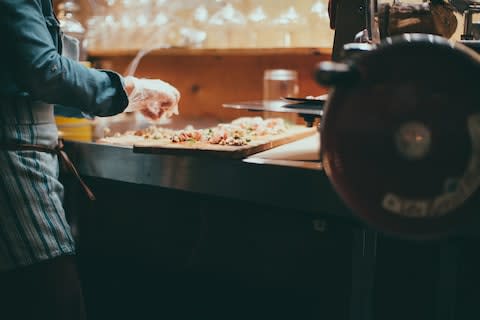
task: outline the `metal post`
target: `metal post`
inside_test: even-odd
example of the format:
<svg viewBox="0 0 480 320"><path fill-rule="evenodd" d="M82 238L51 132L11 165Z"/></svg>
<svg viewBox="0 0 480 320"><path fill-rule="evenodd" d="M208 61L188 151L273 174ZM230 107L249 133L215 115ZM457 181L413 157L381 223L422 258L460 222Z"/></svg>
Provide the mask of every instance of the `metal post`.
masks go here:
<svg viewBox="0 0 480 320"><path fill-rule="evenodd" d="M366 11L365 0L340 0L337 5L336 14L336 26L334 43L333 48L332 60L337 61L341 59L341 55L343 50L343 46L347 43L353 42L356 34L366 28Z"/></svg>
<svg viewBox="0 0 480 320"><path fill-rule="evenodd" d="M352 256L352 284L350 310L350 320L373 320L373 297L376 259L377 233L367 229L354 229Z"/></svg>

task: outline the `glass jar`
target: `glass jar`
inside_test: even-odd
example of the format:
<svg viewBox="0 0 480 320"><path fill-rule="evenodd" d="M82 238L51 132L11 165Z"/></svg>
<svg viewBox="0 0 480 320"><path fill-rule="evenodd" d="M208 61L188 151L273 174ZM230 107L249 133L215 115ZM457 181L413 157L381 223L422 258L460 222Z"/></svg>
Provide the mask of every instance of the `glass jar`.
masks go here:
<svg viewBox="0 0 480 320"><path fill-rule="evenodd" d="M244 36L247 20L241 11L236 8L231 0L231 2L226 2L222 8L212 15L208 22L208 26L207 47L212 48L242 48L248 46Z"/></svg>
<svg viewBox="0 0 480 320"><path fill-rule="evenodd" d="M267 47L268 45L269 34L268 33L268 17L262 5L258 5L252 10L248 16L248 25L249 29L247 43L248 47Z"/></svg>
<svg viewBox="0 0 480 320"><path fill-rule="evenodd" d="M328 0L317 0L311 6L308 18L309 22L310 30L310 45L315 47L330 48L333 46L334 36L334 31L330 29L330 22L328 12Z"/></svg>
<svg viewBox="0 0 480 320"><path fill-rule="evenodd" d="M60 3L58 7L58 18L60 23L60 27L63 33L76 39L79 41L79 61L86 61L87 57L87 51L85 38L86 30L79 20L74 16L80 9L79 5L74 1L65 1Z"/></svg>

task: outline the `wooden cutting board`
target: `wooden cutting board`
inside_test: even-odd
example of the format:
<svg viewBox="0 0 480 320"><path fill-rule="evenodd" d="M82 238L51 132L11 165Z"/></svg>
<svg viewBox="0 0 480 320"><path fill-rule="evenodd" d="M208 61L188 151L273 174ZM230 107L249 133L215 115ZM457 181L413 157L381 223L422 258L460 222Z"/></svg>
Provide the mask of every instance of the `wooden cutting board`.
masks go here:
<svg viewBox="0 0 480 320"><path fill-rule="evenodd" d="M310 136L317 133L316 128L307 128L303 126L292 126L287 132L277 135L269 136L251 141L248 145L242 146L232 146L216 145L212 144L195 142L173 143L164 143L154 140L147 140L135 143L132 150L137 153L166 154L204 156L225 158L232 159L241 159L256 153L260 152L285 144Z"/></svg>

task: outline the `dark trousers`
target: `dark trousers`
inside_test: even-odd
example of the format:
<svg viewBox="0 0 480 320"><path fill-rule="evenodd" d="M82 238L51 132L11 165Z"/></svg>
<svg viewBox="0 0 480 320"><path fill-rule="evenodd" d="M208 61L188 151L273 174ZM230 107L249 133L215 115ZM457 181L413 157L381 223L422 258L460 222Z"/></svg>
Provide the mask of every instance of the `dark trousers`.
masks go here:
<svg viewBox="0 0 480 320"><path fill-rule="evenodd" d="M12 271L0 273L0 319L11 320L29 320L33 319L44 320L86 320L82 292L74 256L63 256L51 260Z"/></svg>

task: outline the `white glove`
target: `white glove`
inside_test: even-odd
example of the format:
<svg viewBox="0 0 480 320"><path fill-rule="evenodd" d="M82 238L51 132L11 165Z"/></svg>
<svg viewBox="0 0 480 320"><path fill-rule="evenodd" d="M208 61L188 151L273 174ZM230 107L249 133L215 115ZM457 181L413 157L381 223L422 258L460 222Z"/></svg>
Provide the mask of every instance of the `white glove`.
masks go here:
<svg viewBox="0 0 480 320"><path fill-rule="evenodd" d="M140 111L145 116L153 120L157 120L161 118L170 117L174 114L178 114L178 103L180 98L180 94L178 90L167 82L155 79L141 79L131 76L127 76L125 79L126 90L128 95L129 104L123 112L129 112Z"/></svg>

